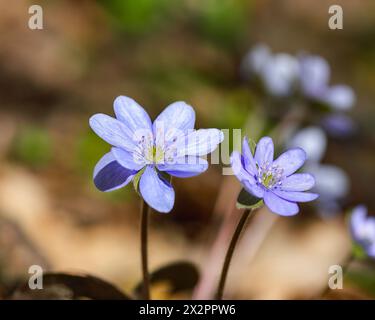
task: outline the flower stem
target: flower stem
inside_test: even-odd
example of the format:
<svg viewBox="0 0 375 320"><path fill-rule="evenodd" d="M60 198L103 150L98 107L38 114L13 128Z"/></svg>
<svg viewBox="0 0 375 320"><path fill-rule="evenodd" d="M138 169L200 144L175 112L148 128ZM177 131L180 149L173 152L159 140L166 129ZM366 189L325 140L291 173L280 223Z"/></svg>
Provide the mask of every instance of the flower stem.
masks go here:
<svg viewBox="0 0 375 320"><path fill-rule="evenodd" d="M238 241L241 233L250 215L253 211L252 209L245 209L239 222L233 235L228 249L226 255L222 269L220 279L216 296L216 299L221 300L222 300L223 296L223 293L228 272L229 268L235 248Z"/></svg>
<svg viewBox="0 0 375 320"><path fill-rule="evenodd" d="M150 299L150 285L148 267L148 251L147 247L148 239L148 223L149 207L146 202L142 199L141 214L141 256L143 279L143 297L146 301Z"/></svg>

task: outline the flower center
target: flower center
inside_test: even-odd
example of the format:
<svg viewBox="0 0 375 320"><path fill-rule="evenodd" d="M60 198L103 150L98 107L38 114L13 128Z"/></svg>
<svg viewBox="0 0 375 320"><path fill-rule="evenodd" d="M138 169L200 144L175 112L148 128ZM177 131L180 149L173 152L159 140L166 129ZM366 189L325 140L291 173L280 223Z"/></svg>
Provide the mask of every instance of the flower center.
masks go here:
<svg viewBox="0 0 375 320"><path fill-rule="evenodd" d="M155 164L164 162L164 152L162 148L158 146L152 146L148 148L145 153L145 158L147 162L151 163L155 163Z"/></svg>
<svg viewBox="0 0 375 320"><path fill-rule="evenodd" d="M281 182L283 175L283 169L278 166L271 164L271 165L267 163L260 166L258 166L258 182L268 189L272 188L281 184Z"/></svg>
<svg viewBox="0 0 375 320"><path fill-rule="evenodd" d="M177 147L177 137L172 137L167 140L168 141L164 140L164 136L161 138L157 136L155 140L152 133L141 134L137 140L137 146L133 152L134 161L137 163L158 164L173 163L177 155L178 148Z"/></svg>

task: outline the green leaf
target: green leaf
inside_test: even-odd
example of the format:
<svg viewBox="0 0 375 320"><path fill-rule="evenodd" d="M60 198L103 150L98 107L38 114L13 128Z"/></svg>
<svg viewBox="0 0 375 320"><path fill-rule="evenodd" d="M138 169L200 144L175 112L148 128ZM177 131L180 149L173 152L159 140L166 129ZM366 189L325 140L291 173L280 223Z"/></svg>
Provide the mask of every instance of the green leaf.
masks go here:
<svg viewBox="0 0 375 320"><path fill-rule="evenodd" d="M244 189L242 189L239 194L238 198L237 199L236 207L239 209L255 209L261 207L263 204L263 200L254 196L249 193Z"/></svg>
<svg viewBox="0 0 375 320"><path fill-rule="evenodd" d="M146 168L145 166L143 169L142 169L134 176L133 181L134 188L137 193L138 193L139 189L139 183L140 179Z"/></svg>
<svg viewBox="0 0 375 320"><path fill-rule="evenodd" d="M353 255L355 259L359 260L363 260L367 258L367 254L363 247L358 244L354 243L352 249Z"/></svg>

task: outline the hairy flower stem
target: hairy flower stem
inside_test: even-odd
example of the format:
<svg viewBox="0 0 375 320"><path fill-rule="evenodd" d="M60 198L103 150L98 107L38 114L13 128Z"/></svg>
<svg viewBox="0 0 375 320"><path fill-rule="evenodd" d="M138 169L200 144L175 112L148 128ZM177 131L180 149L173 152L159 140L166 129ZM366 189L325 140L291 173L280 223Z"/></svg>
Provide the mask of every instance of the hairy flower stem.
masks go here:
<svg viewBox="0 0 375 320"><path fill-rule="evenodd" d="M150 299L150 285L148 267L148 251L147 247L148 239L148 223L149 207L146 202L142 199L141 214L141 256L143 279L143 299L148 300Z"/></svg>
<svg viewBox="0 0 375 320"><path fill-rule="evenodd" d="M222 300L223 296L223 293L228 272L229 268L235 248L240 236L243 229L250 215L254 210L250 209L245 209L239 222L233 235L228 249L226 255L224 262L216 295L216 299L221 300Z"/></svg>

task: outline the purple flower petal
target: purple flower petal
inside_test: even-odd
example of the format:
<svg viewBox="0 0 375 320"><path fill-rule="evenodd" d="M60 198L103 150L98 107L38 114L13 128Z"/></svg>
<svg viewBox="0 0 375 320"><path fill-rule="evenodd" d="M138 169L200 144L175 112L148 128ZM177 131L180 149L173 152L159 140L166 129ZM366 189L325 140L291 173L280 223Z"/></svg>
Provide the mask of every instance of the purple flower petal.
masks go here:
<svg viewBox="0 0 375 320"><path fill-rule="evenodd" d="M250 78L252 74L259 74L267 62L271 57L271 53L269 48L263 44L258 44L248 52L243 59L240 66L240 71L244 78L246 79Z"/></svg>
<svg viewBox="0 0 375 320"><path fill-rule="evenodd" d="M281 187L280 185L281 190L286 191L305 191L310 189L315 185L315 181L314 177L310 174L306 173L297 173L285 178L282 182Z"/></svg>
<svg viewBox="0 0 375 320"><path fill-rule="evenodd" d="M248 192L259 198L262 198L264 194L264 188L260 187L256 182L255 177L248 172L247 172L243 166L243 158L239 152L235 151L234 151L231 156L231 164L233 172L244 187Z"/></svg>
<svg viewBox="0 0 375 320"><path fill-rule="evenodd" d="M231 159L231 167L234 174L242 184L244 181L248 181L251 185L256 183L256 181L253 175L249 174L245 169L243 165L243 158L241 154L237 151L234 151L231 156L230 161Z"/></svg>
<svg viewBox="0 0 375 320"><path fill-rule="evenodd" d="M145 110L134 100L128 97L124 96L120 96L115 99L114 104L114 109L116 116L116 118L126 125L133 133L137 131L143 129L152 130L152 125L151 120L149 116Z"/></svg>
<svg viewBox="0 0 375 320"><path fill-rule="evenodd" d="M343 85L335 85L328 89L323 100L327 103L332 106L332 108L339 110L347 110L351 108L354 104L356 98L353 90L349 86Z"/></svg>
<svg viewBox="0 0 375 320"><path fill-rule="evenodd" d="M100 191L104 191L106 192L115 190L123 187L129 183L132 179L136 173L136 171L127 169L121 166L115 159L112 153L110 152L102 157L99 161L95 167L94 172L94 182L96 186Z"/></svg>
<svg viewBox="0 0 375 320"><path fill-rule="evenodd" d="M300 148L294 148L296 149L291 149L285 152L278 157L273 163L274 165L278 166L283 169L283 173L286 177L292 174L300 168L304 163L306 159L306 154L304 150Z"/></svg>
<svg viewBox="0 0 375 320"><path fill-rule="evenodd" d="M269 137L263 137L258 143L256 147L255 156L255 161L259 164L257 165L262 166L264 164L268 164L272 163L274 155L274 145L272 139Z"/></svg>
<svg viewBox="0 0 375 320"><path fill-rule="evenodd" d="M276 195L286 200L294 202L307 202L312 201L318 198L318 194L306 192L291 191L273 190L272 190Z"/></svg>
<svg viewBox="0 0 375 320"><path fill-rule="evenodd" d="M316 183L314 188L316 192L322 195L327 198L334 199L342 198L346 196L349 192L350 188L350 181L349 177L345 171L340 168L333 165L323 164L313 165L308 167L309 172L310 172L314 175Z"/></svg>
<svg viewBox="0 0 375 320"><path fill-rule="evenodd" d="M359 245L361 245L366 252L370 257L375 257L374 252L375 254L375 217L367 217L367 209L364 205L360 205L354 208L350 220L350 227L353 238Z"/></svg>
<svg viewBox="0 0 375 320"><path fill-rule="evenodd" d="M124 124L118 120L114 118L104 114L95 114L90 118L89 123L92 129L97 135L108 143L114 146L122 148L126 150L131 151L136 147L136 143L133 136L133 132Z"/></svg>
<svg viewBox="0 0 375 320"><path fill-rule="evenodd" d="M284 54L280 53L282 54L277 54L268 59L265 64L261 71L262 79L266 88L270 94L275 96L282 97L286 96L292 93L294 85L299 75L299 67L298 62L296 58L288 54Z"/></svg>
<svg viewBox="0 0 375 320"><path fill-rule="evenodd" d="M252 184L248 181L250 180L244 180L242 183L246 191L258 198L263 198L265 193L265 189L260 186L256 183Z"/></svg>
<svg viewBox="0 0 375 320"><path fill-rule="evenodd" d="M135 160L134 154L123 149L115 147L114 146L111 150L114 157L117 162L122 166L128 169L135 170L139 170L143 168L146 164L146 163L143 158L136 158Z"/></svg>
<svg viewBox="0 0 375 320"><path fill-rule="evenodd" d="M245 137L243 140L242 148L244 165L246 169L249 173L256 174L257 172L256 162L255 161L249 146L249 143Z"/></svg>
<svg viewBox="0 0 375 320"><path fill-rule="evenodd" d="M350 227L352 234L353 238L358 242L362 241L360 231L361 230L365 227L367 214L367 208L363 205L357 205L353 210L350 219Z"/></svg>
<svg viewBox="0 0 375 320"><path fill-rule="evenodd" d="M291 216L297 214L299 211L298 205L296 203L285 200L276 195L271 191L266 191L264 197L264 201L268 208L273 212L280 215L285 216Z"/></svg>
<svg viewBox="0 0 375 320"><path fill-rule="evenodd" d="M170 163L160 164L157 166L160 171L165 171L170 175L182 178L192 177L198 175L207 170L208 166L208 162L204 159L198 157L192 156L188 156L177 159L174 163Z"/></svg>
<svg viewBox="0 0 375 320"><path fill-rule="evenodd" d="M368 247L366 251L369 257L374 258L375 258L375 243L373 244L369 247Z"/></svg>
<svg viewBox="0 0 375 320"><path fill-rule="evenodd" d="M183 140L182 138L177 147L178 149L178 154L180 157L185 155L196 156L201 156L206 155L210 153L216 149L219 144L223 141L224 135L222 131L217 129L201 129L190 132Z"/></svg>
<svg viewBox="0 0 375 320"><path fill-rule="evenodd" d="M164 179L160 177L155 168L147 166L145 170L140 179L139 185L139 189L141 194L143 198L149 206L160 212L166 213L171 211L173 207L175 198L175 193L171 185Z"/></svg>
<svg viewBox="0 0 375 320"><path fill-rule="evenodd" d="M175 130L179 130L184 132L188 130L192 130L194 128L195 120L195 112L193 108L189 105L184 102L180 101L171 104L164 109L155 120L153 124L153 130L155 137L156 135L157 127L163 127L165 133L167 133L170 129Z"/></svg>
<svg viewBox="0 0 375 320"><path fill-rule="evenodd" d="M327 143L327 138L324 130L319 127L314 126L310 126L302 129L297 132L291 139L288 144L288 147L292 148L299 147L303 149L306 152L309 162L319 162L322 158L326 151Z"/></svg>
<svg viewBox="0 0 375 320"><path fill-rule="evenodd" d="M327 116L323 118L321 122L323 127L327 131L330 136L337 138L346 138L354 134L358 129L357 125L352 118L344 114L340 113L335 113Z"/></svg>
<svg viewBox="0 0 375 320"><path fill-rule="evenodd" d="M319 56L307 55L309 56L302 56L300 59L300 79L303 92L308 96L314 98L318 98L322 92L324 92L328 84L330 76L330 69L329 65L325 59Z"/></svg>

